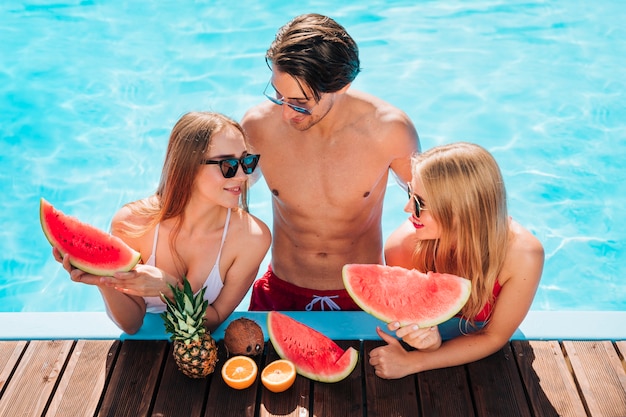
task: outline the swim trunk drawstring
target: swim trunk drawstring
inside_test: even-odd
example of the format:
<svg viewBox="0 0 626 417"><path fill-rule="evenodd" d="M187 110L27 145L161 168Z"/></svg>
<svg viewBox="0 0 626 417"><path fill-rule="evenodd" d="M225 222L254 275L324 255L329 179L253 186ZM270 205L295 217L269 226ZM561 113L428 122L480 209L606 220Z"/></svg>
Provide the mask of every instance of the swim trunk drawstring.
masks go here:
<svg viewBox="0 0 626 417"><path fill-rule="evenodd" d="M340 311L341 309L339 305L335 303L332 299L340 297L339 295L329 296L323 296L313 295L312 301L305 306L305 311L311 311L316 303L320 302L321 311L325 311L324 305L326 304L331 311Z"/></svg>

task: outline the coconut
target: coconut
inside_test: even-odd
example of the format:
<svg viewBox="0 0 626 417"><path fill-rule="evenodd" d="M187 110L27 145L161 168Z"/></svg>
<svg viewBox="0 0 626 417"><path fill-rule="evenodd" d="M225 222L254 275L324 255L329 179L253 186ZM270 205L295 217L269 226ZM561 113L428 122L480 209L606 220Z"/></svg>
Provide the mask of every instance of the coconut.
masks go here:
<svg viewBox="0 0 626 417"><path fill-rule="evenodd" d="M234 355L256 356L263 352L264 344L264 337L262 329L255 321L242 317L231 322L226 328L224 336L224 344L229 356Z"/></svg>

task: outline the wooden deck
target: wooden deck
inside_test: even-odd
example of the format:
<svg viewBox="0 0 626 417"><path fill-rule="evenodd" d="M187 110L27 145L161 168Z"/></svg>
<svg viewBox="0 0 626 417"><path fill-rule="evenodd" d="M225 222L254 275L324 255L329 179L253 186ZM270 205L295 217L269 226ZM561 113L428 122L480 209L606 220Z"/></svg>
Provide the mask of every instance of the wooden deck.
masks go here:
<svg viewBox="0 0 626 417"><path fill-rule="evenodd" d="M361 358L358 366L348 378L336 384L317 383L300 376L288 391L278 394L270 393L258 381L250 388L240 391L226 387L218 371L205 380L190 380L177 370L170 353L170 342L163 340L35 340L31 341L0 341L0 417L27 416L133 416L185 416L290 416L297 417L352 416L357 417L372 416L463 416L529 417L544 416L626 416L626 341L512 341L500 351L485 359L468 365L427 372L397 380L383 380L375 376L367 361L367 353L381 342L367 340L338 342L344 347L353 346L360 349ZM257 359L260 366L277 357L270 344L266 344L265 354ZM224 363L224 349L220 349L220 365Z"/></svg>

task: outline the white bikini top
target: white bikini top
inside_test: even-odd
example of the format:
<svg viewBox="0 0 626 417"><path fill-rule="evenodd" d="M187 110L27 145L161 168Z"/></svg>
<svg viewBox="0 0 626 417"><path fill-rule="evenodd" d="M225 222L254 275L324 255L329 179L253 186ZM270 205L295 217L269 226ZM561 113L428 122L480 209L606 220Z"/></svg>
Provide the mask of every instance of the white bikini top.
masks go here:
<svg viewBox="0 0 626 417"><path fill-rule="evenodd" d="M219 251L214 265L203 285L206 289L204 296L204 298L210 305L214 302L224 285L219 269L219 265L221 253L228 229L231 212L231 209L228 209L225 225ZM146 304L146 311L150 313L160 313L166 311L166 304L162 301L161 297L143 297ZM150 258L146 262L147 265L156 266L156 250L158 238L159 224L156 225L152 251Z"/></svg>

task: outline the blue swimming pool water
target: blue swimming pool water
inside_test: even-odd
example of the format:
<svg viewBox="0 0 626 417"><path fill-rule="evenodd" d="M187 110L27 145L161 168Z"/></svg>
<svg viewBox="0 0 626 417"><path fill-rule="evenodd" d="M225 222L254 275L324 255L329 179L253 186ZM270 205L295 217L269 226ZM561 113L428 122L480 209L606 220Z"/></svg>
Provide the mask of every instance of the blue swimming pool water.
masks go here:
<svg viewBox="0 0 626 417"><path fill-rule="evenodd" d="M359 43L363 70L353 86L377 95L406 111L416 124L424 148L459 140L478 142L492 151L502 167L507 187L511 214L544 242L547 266L532 310L626 310L625 223L621 218L621 208L626 205L626 171L621 167L626 153L626 90L623 67L626 54L625 5L611 1L445 1L299 2L213 1L183 2L171 1L39 1L0 3L0 312L104 311L97 289L72 283L52 257L38 222L38 201L42 196L70 214L106 229L113 213L124 203L151 194L157 184L169 131L180 115L191 110L218 110L239 120L247 108L262 100L261 92L270 74L262 58L277 28L297 14L314 11L330 15L342 23ZM384 214L385 236L404 219L405 194L390 183ZM271 225L269 194L262 183L252 193L252 211Z"/></svg>

